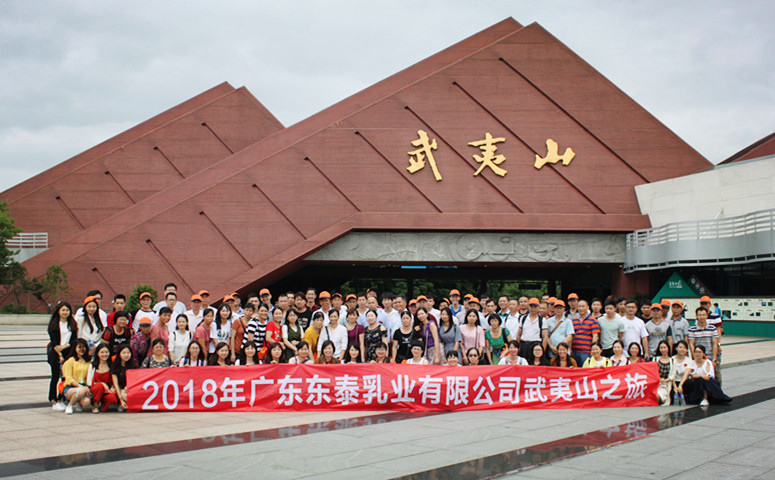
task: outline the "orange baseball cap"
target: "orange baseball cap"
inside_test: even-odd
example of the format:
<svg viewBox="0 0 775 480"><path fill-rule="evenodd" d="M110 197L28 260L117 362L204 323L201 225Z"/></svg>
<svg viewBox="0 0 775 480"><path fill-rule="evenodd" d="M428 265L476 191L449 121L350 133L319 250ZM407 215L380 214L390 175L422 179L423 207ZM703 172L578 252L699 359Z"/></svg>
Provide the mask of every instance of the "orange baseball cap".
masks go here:
<svg viewBox="0 0 775 480"><path fill-rule="evenodd" d="M97 299L93 296L89 296L85 298L83 302L84 305L92 301L94 301Z"/></svg>
<svg viewBox="0 0 775 480"><path fill-rule="evenodd" d="M572 293L568 295L568 300L574 299L578 300L579 298L578 294L574 293Z"/></svg>
<svg viewBox="0 0 775 480"><path fill-rule="evenodd" d="M409 306L414 305L418 304L417 303L416 299L413 299L409 300L408 304Z"/></svg>
<svg viewBox="0 0 775 480"><path fill-rule="evenodd" d="M556 300L556 301L553 306L555 307L560 306L565 307L566 305L564 301L562 300Z"/></svg>
<svg viewBox="0 0 775 480"><path fill-rule="evenodd" d="M451 303L449 299L447 298L442 298L442 301L447 303L447 304Z"/></svg>
<svg viewBox="0 0 775 480"><path fill-rule="evenodd" d="M271 295L270 290L266 288L262 288L259 292L259 296L267 295Z"/></svg>
<svg viewBox="0 0 775 480"><path fill-rule="evenodd" d="M151 326L152 324L151 318L144 316L139 319L139 325L142 326Z"/></svg>
<svg viewBox="0 0 775 480"><path fill-rule="evenodd" d="M345 301L349 301L351 299L356 299L357 301L357 296L354 294L349 294L345 297Z"/></svg>
<svg viewBox="0 0 775 480"><path fill-rule="evenodd" d="M708 296L704 296L700 298L700 303L711 303L711 298Z"/></svg>
<svg viewBox="0 0 775 480"><path fill-rule="evenodd" d="M457 295L460 296L460 294L459 290L455 289L452 289L449 294L449 296Z"/></svg>
<svg viewBox="0 0 775 480"><path fill-rule="evenodd" d="M469 299L469 303L475 303L479 305L481 305L480 300L476 297L472 297Z"/></svg>
<svg viewBox="0 0 775 480"><path fill-rule="evenodd" d="M662 308L662 304L660 303L653 303L650 308L650 309L654 310L655 309L661 310Z"/></svg>
<svg viewBox="0 0 775 480"><path fill-rule="evenodd" d="M199 296L203 296L205 295L209 296L210 295L209 291L205 290L200 290L198 293Z"/></svg>
<svg viewBox="0 0 775 480"><path fill-rule="evenodd" d="M191 301L202 301L201 295L195 294L191 296Z"/></svg>
<svg viewBox="0 0 775 480"><path fill-rule="evenodd" d="M331 294L327 291L321 291L319 295L318 294L318 299L329 299L331 298Z"/></svg>
<svg viewBox="0 0 775 480"><path fill-rule="evenodd" d="M421 295L416 298L417 302L422 301L426 301L428 300L426 296L422 295Z"/></svg>
<svg viewBox="0 0 775 480"><path fill-rule="evenodd" d="M471 300L469 299L473 298L473 295L472 294L466 294L464 297L465 300Z"/></svg>
<svg viewBox="0 0 775 480"><path fill-rule="evenodd" d="M529 305L540 305L540 301L538 298L532 297L534 298L530 298L528 302Z"/></svg>
<svg viewBox="0 0 775 480"><path fill-rule="evenodd" d="M143 292L139 295L139 299L141 299L145 297L152 298L151 294L148 292Z"/></svg>
<svg viewBox="0 0 775 480"><path fill-rule="evenodd" d="M683 307L683 303L680 301L677 300L672 302L672 306L679 305L677 306Z"/></svg>
<svg viewBox="0 0 775 480"><path fill-rule="evenodd" d="M234 301L235 299L232 295L228 295L223 298L223 302L230 300Z"/></svg>
<svg viewBox="0 0 775 480"><path fill-rule="evenodd" d="M337 292L335 292L332 296L332 298L338 297L339 298L343 298L342 294L341 294Z"/></svg>
<svg viewBox="0 0 775 480"><path fill-rule="evenodd" d="M555 304L558 300L556 297L550 297L547 301L547 303L551 305Z"/></svg>

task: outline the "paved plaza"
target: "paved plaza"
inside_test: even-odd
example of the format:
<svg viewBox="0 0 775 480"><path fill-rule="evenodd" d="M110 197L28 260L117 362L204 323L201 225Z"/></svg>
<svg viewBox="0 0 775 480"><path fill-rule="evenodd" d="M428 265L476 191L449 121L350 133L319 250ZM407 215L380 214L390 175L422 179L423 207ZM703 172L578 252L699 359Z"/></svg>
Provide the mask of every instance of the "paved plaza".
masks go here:
<svg viewBox="0 0 775 480"><path fill-rule="evenodd" d="M0 326L0 477L20 475L30 478L94 478L119 475L149 478L254 478L259 475L271 478L485 478L581 478L592 474L597 478L775 478L775 399L775 339L724 336L724 390L735 399L730 406L690 407L656 407L562 410L509 410L413 414L383 411L373 412L242 413L192 412L120 414L113 412L99 414L79 413L69 416L53 411L46 401L49 372L43 353L47 337L44 326Z"/></svg>

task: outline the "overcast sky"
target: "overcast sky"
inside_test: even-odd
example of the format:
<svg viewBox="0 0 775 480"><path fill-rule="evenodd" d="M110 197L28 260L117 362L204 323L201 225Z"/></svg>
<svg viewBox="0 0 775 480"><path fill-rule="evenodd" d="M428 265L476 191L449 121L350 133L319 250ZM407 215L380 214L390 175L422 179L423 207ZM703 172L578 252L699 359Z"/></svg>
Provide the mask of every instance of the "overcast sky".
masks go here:
<svg viewBox="0 0 775 480"><path fill-rule="evenodd" d="M0 1L0 192L224 81L247 88L287 127L450 45L510 16L524 25L537 21L707 158L715 164L775 130L775 1L481 1L221 1Z"/></svg>

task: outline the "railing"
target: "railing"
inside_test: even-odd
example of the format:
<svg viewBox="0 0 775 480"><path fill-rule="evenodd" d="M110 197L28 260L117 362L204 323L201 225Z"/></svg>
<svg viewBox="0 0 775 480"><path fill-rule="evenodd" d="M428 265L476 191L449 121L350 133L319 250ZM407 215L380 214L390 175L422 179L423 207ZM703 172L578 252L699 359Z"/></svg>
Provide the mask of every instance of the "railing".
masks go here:
<svg viewBox="0 0 775 480"><path fill-rule="evenodd" d="M7 241L6 245L9 250L16 250L28 248L48 248L48 232L39 232L37 233L20 233Z"/></svg>
<svg viewBox="0 0 775 480"><path fill-rule="evenodd" d="M626 235L626 248L632 248L664 244L670 242L686 240L694 240L715 239L737 237L755 233L775 230L775 209L754 212L741 216L712 220L679 222L649 229L638 230Z"/></svg>
<svg viewBox="0 0 775 480"><path fill-rule="evenodd" d="M753 261L761 261L775 256L775 209L768 209L734 217L711 220L678 222L654 228L634 231L626 236L626 252L625 271L646 270L667 266L747 263Z"/></svg>

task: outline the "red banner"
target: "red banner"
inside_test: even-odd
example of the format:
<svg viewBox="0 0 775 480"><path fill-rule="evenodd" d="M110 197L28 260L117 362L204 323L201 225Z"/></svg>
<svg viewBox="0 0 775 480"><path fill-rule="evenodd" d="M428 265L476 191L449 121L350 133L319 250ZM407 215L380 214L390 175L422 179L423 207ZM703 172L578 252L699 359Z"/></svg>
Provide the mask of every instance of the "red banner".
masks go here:
<svg viewBox="0 0 775 480"><path fill-rule="evenodd" d="M128 371L128 405L130 411L274 411L385 410L416 411L455 410L624 407L657 405L656 392L659 380L657 365L652 362L619 367L582 369L524 366L491 366L459 367L376 364L320 365L273 365L136 369Z"/></svg>

